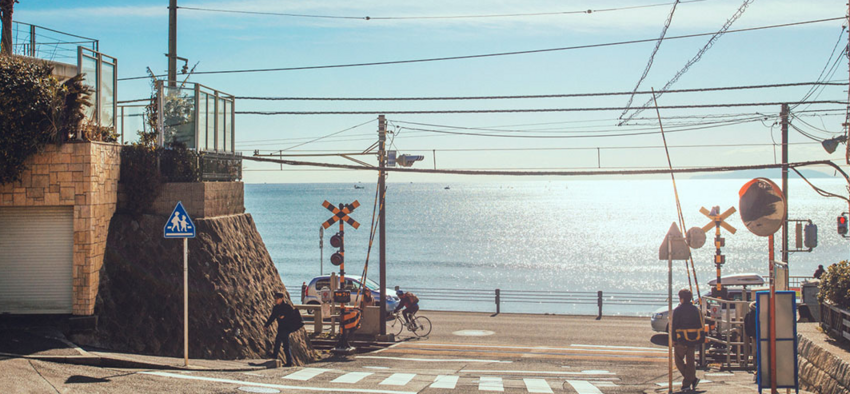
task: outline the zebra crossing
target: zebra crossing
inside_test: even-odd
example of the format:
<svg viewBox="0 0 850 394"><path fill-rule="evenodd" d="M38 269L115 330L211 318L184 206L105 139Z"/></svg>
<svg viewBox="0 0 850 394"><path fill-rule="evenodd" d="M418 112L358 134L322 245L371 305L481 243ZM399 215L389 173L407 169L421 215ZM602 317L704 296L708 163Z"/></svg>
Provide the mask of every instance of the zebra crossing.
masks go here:
<svg viewBox="0 0 850 394"><path fill-rule="evenodd" d="M557 391L574 392L578 394L603 394L602 388L619 387L615 382L619 380L614 373L606 371L561 372L551 371L460 370L457 375L435 375L408 373L346 371L320 368L305 368L281 377L284 379L305 382L318 381L349 385L364 384L375 384L379 387L393 386L399 388L406 386L419 376L418 381L426 380L426 389L452 390L462 387L474 387L483 392L504 392L506 388L523 389L530 393L553 393ZM512 376L523 373L539 376L524 378L506 378L494 375L502 374ZM539 375L547 377L542 379Z"/></svg>

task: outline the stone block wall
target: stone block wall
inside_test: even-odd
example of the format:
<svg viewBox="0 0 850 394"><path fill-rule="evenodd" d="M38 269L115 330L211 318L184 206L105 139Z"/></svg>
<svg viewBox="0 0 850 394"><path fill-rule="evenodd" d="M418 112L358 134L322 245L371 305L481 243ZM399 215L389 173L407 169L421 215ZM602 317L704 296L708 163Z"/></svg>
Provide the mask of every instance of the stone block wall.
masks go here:
<svg viewBox="0 0 850 394"><path fill-rule="evenodd" d="M820 346L805 336L798 334L799 374L800 389L820 394L834 394L850 392L850 363Z"/></svg>
<svg viewBox="0 0 850 394"><path fill-rule="evenodd" d="M61 146L48 145L44 151L28 159L26 163L28 169L22 173L21 181L0 185L0 206L24 206L28 207L47 206L73 206L73 315L93 315L99 282L99 273L102 266L109 224L117 206L118 182L120 171L120 155L121 145L108 143L82 142L65 144Z"/></svg>
<svg viewBox="0 0 850 394"><path fill-rule="evenodd" d="M184 207L191 218L206 218L231 215L244 213L244 186L242 182L197 182L195 183L169 183L163 184L160 194L153 204L148 213L167 216L171 214L177 202L181 200Z"/></svg>

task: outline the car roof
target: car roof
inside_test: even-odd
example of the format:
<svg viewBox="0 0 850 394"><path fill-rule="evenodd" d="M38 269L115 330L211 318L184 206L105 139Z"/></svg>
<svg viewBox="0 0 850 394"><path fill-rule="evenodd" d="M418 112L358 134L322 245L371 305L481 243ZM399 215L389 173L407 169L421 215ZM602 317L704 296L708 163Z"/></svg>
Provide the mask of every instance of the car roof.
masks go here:
<svg viewBox="0 0 850 394"><path fill-rule="evenodd" d="M766 282L763 277L757 274L751 273L744 273L740 274L721 276L721 284L728 286L758 286L762 285ZM707 283L712 286L716 285L718 279L714 278Z"/></svg>

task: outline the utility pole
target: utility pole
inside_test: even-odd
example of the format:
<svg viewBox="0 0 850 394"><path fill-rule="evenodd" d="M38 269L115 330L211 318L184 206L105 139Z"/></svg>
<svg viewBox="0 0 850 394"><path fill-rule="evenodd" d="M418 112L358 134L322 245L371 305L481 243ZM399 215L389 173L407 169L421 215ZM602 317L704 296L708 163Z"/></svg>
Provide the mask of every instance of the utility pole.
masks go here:
<svg viewBox="0 0 850 394"><path fill-rule="evenodd" d="M386 251L385 210L385 192L386 188L385 184L386 152L386 120L384 115L379 115L378 119L379 125L378 131L379 141L378 149L379 165L378 193L379 203L379 266L380 276L379 280L380 294L380 332L381 337L386 335L386 286Z"/></svg>
<svg viewBox="0 0 850 394"><path fill-rule="evenodd" d="M170 0L169 11L169 25L168 40L169 38L168 49L168 84L169 87L176 87L176 75L177 53L177 0Z"/></svg>
<svg viewBox="0 0 850 394"><path fill-rule="evenodd" d="M789 203L788 196L788 151L789 143L788 139L789 113L789 108L788 104L782 104L780 113L782 150L781 149L782 167L782 190L786 205L786 213L788 210ZM782 227L782 235L781 260L787 264L789 256L788 249L788 222L786 215L786 220ZM786 280L785 286L787 290L788 284L789 276L785 274ZM786 265L786 271L790 273L790 267Z"/></svg>

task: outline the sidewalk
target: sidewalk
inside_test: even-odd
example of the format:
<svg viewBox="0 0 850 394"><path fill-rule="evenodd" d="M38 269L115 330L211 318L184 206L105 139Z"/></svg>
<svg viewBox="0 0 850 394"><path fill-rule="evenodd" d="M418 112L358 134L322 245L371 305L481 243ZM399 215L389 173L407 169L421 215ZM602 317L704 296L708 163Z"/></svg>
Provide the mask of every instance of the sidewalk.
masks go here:
<svg viewBox="0 0 850 394"><path fill-rule="evenodd" d="M0 337L5 338L0 343L0 357L34 359L45 361L104 367L150 369L209 371L235 372L260 370L270 368L275 368L279 365L273 360L266 359L258 360L215 360L189 359L189 367L185 366L184 358L174 357L165 357L123 353L99 349L83 349L67 340L58 330L48 329L40 329L28 330L13 328L0 329Z"/></svg>

